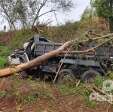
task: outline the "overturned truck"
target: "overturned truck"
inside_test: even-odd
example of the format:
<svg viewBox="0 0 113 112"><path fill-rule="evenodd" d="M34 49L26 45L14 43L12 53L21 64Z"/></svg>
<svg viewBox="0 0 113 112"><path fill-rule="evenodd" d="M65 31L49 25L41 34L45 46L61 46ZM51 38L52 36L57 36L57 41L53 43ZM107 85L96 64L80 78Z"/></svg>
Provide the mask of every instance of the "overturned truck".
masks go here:
<svg viewBox="0 0 113 112"><path fill-rule="evenodd" d="M112 42L113 38L113 34L109 34L111 35L107 35L93 39L89 39L82 42L77 42L77 50L82 52L71 51L75 46L72 47L71 50L65 51L65 53L62 53L53 57L52 57L45 61L39 66L32 67L28 69L22 71L19 73L23 76L21 77L25 77L29 75L34 75L32 76L44 79L43 78L48 77L48 79L52 79L56 78L55 80L60 82L61 81L65 80L66 78L73 79L78 78L84 81L91 81L97 76L103 76L107 74L108 72L113 70L113 44ZM40 35L35 35L35 36L25 43L23 49L19 49L14 51L8 58L10 65L18 65L22 63L26 63L48 52L55 50L61 46L63 44L61 43L55 43L51 41L46 39L46 37L38 36ZM101 39L103 38L105 38L107 39L103 42L97 44L96 40Z"/></svg>

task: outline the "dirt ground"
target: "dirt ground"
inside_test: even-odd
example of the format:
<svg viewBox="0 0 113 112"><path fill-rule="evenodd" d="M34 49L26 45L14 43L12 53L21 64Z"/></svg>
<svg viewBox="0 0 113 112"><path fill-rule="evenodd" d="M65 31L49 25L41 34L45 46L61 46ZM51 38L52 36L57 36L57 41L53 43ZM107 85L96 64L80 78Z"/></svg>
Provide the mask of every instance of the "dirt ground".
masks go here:
<svg viewBox="0 0 113 112"><path fill-rule="evenodd" d="M9 41L13 38L14 34L14 32L8 32L6 33L5 33L1 35L0 36L0 43L7 44L8 44Z"/></svg>
<svg viewBox="0 0 113 112"><path fill-rule="evenodd" d="M51 97L41 97L37 98L35 102L33 103L27 104L17 103L17 100L15 95L13 95L13 92L15 92L15 90L18 90L23 94L27 96L27 92L28 93L33 90L32 89L31 86L28 85L29 83L33 85L33 87L39 88L42 89L42 87L40 87L39 82L36 86L35 84L36 82L33 83L28 81L19 81L21 82L11 79L7 78L9 79L4 79L0 80L0 90L3 91L7 91L5 92L10 93L12 94L8 94L6 98L6 96L0 98L0 112L113 112L113 106L107 103L102 102L97 104L97 106L93 108L89 107L86 105L84 100L82 96L70 95L62 95L58 88L55 86L54 85L46 86L46 84L44 84L45 88L49 90L47 91L51 91ZM14 90L12 92L12 87L13 89L15 85L16 89ZM16 86L19 85L18 87Z"/></svg>
<svg viewBox="0 0 113 112"><path fill-rule="evenodd" d="M9 98L1 99L0 102L0 112L113 112L113 107L111 105L103 103L99 104L96 108L92 109L94 108L90 108L86 106L85 107L84 100L83 102L82 98L73 96L58 96L60 97L56 97L55 100L51 101L51 100L44 98L46 99L42 98L44 99L39 99L38 101L31 105L16 105L16 102L14 98L13 97Z"/></svg>

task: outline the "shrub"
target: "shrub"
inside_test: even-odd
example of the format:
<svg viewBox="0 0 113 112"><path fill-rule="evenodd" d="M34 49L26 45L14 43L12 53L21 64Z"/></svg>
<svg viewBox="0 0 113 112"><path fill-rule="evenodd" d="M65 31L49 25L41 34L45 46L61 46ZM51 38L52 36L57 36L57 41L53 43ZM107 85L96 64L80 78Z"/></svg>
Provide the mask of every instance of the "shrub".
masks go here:
<svg viewBox="0 0 113 112"><path fill-rule="evenodd" d="M7 61L5 58L1 57L0 58L0 68L2 68L6 65Z"/></svg>

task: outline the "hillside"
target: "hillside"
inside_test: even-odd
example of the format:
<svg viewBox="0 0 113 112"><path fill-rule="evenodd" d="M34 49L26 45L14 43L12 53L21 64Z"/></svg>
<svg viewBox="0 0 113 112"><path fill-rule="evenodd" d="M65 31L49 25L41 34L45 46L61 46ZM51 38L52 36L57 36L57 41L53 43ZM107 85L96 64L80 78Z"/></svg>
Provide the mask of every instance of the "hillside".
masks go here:
<svg viewBox="0 0 113 112"><path fill-rule="evenodd" d="M93 85L88 85L83 83L82 81L76 80L73 82L69 82L62 84L52 84L51 82L47 82L43 80L41 82L40 80L36 78L30 77L26 79L22 79L22 77L18 75L20 74L14 74L16 75L6 78L4 78L0 79L0 111L3 112L112 112L113 110L112 106L110 103L106 102L102 102L90 101L89 97L92 92L90 88L94 85L98 87L100 89L102 89L102 85L104 80L109 79L113 80L113 73L110 73L110 75L105 77L102 79L99 77L96 78ZM8 33L2 32L0 34L0 68L6 67L7 65L7 57L13 50L17 48L21 48L24 42L25 42L32 37L37 32L32 29L30 29L24 30L23 29L18 31L12 32L6 32ZM45 36L49 39L56 42L64 42L68 40L74 39L78 39L82 40L86 38L85 36L85 32L89 30L90 28L83 25L78 22L76 23L68 23L59 27L51 27L43 28L42 32L39 33L44 36ZM100 32L100 30L96 29L96 32ZM101 32L101 33L105 33L106 32Z"/></svg>
<svg viewBox="0 0 113 112"><path fill-rule="evenodd" d="M0 112L113 112L113 0L0 0Z"/></svg>
<svg viewBox="0 0 113 112"><path fill-rule="evenodd" d="M13 77L1 79L0 84L0 111L3 112L82 112L80 111L87 112L112 112L113 110L112 105L109 104L104 102L98 102L90 101L89 98L89 94L92 92L85 88L81 82L78 86L76 86L77 82L71 83L72 84L54 85L46 82L41 82L35 79L36 80L29 79L23 80L16 76L13 76Z"/></svg>

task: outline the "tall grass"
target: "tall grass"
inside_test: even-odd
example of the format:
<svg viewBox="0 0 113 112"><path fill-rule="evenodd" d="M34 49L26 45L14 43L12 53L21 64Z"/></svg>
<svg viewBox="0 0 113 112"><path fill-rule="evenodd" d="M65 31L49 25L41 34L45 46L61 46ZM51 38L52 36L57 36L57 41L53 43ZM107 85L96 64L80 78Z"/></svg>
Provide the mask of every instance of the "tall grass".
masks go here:
<svg viewBox="0 0 113 112"><path fill-rule="evenodd" d="M3 45L0 45L0 68L6 67L5 66L7 62L7 57L10 53L11 49Z"/></svg>

